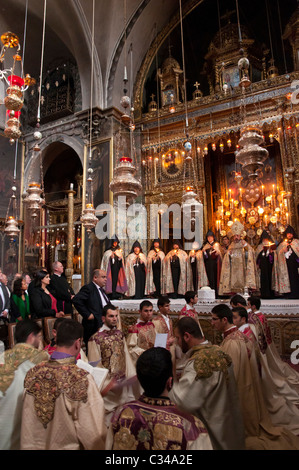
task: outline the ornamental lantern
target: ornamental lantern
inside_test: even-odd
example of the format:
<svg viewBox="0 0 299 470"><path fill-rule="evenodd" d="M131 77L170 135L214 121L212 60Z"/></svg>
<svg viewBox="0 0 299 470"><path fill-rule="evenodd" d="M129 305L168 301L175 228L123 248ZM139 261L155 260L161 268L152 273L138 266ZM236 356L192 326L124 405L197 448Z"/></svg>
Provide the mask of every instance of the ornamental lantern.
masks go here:
<svg viewBox="0 0 299 470"><path fill-rule="evenodd" d="M9 236L12 241L17 235L18 237L20 230L21 229L19 229L17 220L13 216L9 216L9 217L6 222L6 227L5 225L4 231L5 235Z"/></svg>
<svg viewBox="0 0 299 470"><path fill-rule="evenodd" d="M136 198L140 194L142 187L140 181L135 178L136 169L132 162L132 158L124 156L120 158L119 164L115 168L114 172L114 176L110 183L109 187L112 192L116 198L120 196L125 196L127 202Z"/></svg>
<svg viewBox="0 0 299 470"><path fill-rule="evenodd" d="M24 201L27 205L28 210L32 212L31 216L36 218L37 214L37 213L45 203L45 201L41 196L41 195L43 191L40 184L35 182L31 182L28 187L26 197L25 195Z"/></svg>
<svg viewBox="0 0 299 470"><path fill-rule="evenodd" d="M7 109L16 111L20 111L23 106L24 100L23 93L24 79L16 75L11 75L7 77L9 85L6 91L7 95L4 99L4 103Z"/></svg>
<svg viewBox="0 0 299 470"><path fill-rule="evenodd" d="M242 148L236 152L236 162L241 164L243 168L248 172L251 179L256 179L258 176L257 170L261 169L263 167L264 163L268 156L268 152L266 148L261 147L260 144L263 143L263 137L260 129L258 126L250 125L246 125L241 131L241 136L238 143Z"/></svg>
<svg viewBox="0 0 299 470"><path fill-rule="evenodd" d="M20 138L21 134L19 117L21 112L20 111L8 110L7 113L8 118L6 124L4 131L5 136L9 138L9 139L16 140Z"/></svg>
<svg viewBox="0 0 299 470"><path fill-rule="evenodd" d="M97 225L98 219L95 214L95 210L92 203L88 203L87 205L86 203L86 207L82 212L82 216L81 214L80 220L88 233L90 233L93 228Z"/></svg>

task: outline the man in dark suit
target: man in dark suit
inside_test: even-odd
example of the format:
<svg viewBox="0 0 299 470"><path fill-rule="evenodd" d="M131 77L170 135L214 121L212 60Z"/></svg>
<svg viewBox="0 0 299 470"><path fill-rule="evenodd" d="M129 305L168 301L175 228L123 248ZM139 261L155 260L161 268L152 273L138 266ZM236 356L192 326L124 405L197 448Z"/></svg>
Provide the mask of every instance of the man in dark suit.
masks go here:
<svg viewBox="0 0 299 470"><path fill-rule="evenodd" d="M78 312L82 317L82 323L84 330L84 341L87 348L89 338L102 326L102 311L105 305L109 303L109 300L104 290L107 279L106 272L96 268L93 273L92 282L81 287L80 291L72 299L74 305Z"/></svg>
<svg viewBox="0 0 299 470"><path fill-rule="evenodd" d="M8 346L8 326L9 319L10 301L10 297L7 289L3 281L4 280L5 281L4 275L0 269L0 340L2 340L6 349Z"/></svg>
<svg viewBox="0 0 299 470"><path fill-rule="evenodd" d="M72 304L72 300L75 294L72 288L69 284L66 278L63 274L64 268L61 262L55 261L52 265L52 269L53 273L51 279L49 287L49 291L54 295L57 300L57 307L58 311L62 311L66 314L73 314Z"/></svg>
<svg viewBox="0 0 299 470"><path fill-rule="evenodd" d="M1 273L0 276L0 319L4 321L4 322L8 321L8 317L10 306L10 296L7 288L5 284L5 275Z"/></svg>

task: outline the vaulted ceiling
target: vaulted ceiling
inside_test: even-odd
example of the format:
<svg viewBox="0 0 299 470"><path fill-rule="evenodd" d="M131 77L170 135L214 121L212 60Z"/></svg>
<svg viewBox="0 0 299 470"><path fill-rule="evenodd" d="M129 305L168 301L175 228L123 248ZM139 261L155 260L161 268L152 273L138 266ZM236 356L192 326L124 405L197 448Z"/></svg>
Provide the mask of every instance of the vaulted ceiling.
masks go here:
<svg viewBox="0 0 299 470"><path fill-rule="evenodd" d="M111 106L119 107L119 100L123 93L124 66L127 64L129 82L127 86L132 87L149 49L158 34L160 38L159 48L175 29L179 30L179 18L180 0L94 0L48 0L11 0L0 6L0 34L10 30L18 35L25 50L24 58L25 72L38 79L40 73L43 21L44 15L46 20L44 58L44 71L56 58L71 59L77 63L81 81L83 110L90 106L90 72L92 63L94 72L93 105L104 109ZM236 6L236 0L182 0L182 13L191 12L197 15L183 26L186 40L185 48L192 62L196 62L198 50L201 55L200 45L207 42L217 31L222 20L218 13L217 7L222 15ZM255 29L263 41L269 41L265 4L269 0L239 0L241 17L248 19L248 25L251 30ZM282 25L284 26L297 5L297 0L288 0L286 5L281 0L271 1L271 15L280 3ZM92 29L93 17L95 27L94 40L94 60L91 59L92 44ZM178 53L178 41L174 35L172 54ZM281 37L272 30L274 47ZM128 54L131 44L133 53ZM25 24L27 33L24 39ZM27 22L24 21L27 10ZM95 8L93 16L93 4Z"/></svg>

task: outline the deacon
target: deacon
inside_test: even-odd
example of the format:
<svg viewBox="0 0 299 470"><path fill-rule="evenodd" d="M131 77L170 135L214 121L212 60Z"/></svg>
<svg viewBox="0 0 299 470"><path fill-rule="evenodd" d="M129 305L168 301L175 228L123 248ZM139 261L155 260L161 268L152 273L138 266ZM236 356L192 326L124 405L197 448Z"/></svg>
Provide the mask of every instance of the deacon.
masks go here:
<svg viewBox="0 0 299 470"><path fill-rule="evenodd" d="M294 450L299 449L299 438L286 429L281 427L276 427L273 425L264 400L258 370L256 357L253 344L233 323L233 317L231 309L226 304L220 304L212 308L212 324L215 329L223 334L223 340L220 346L222 350L231 358L238 389L245 430L245 442L247 450Z"/></svg>
<svg viewBox="0 0 299 470"><path fill-rule="evenodd" d="M146 256L143 254L141 244L136 240L132 246L131 253L127 256L125 268L128 285L128 290L127 295L135 299L143 299L145 294L146 274Z"/></svg>
<svg viewBox="0 0 299 470"><path fill-rule="evenodd" d="M145 392L138 399L119 407L113 416L106 443L106 449L131 451L136 450L148 451L189 450L212 450L210 439L206 429L200 420L179 410L169 398L169 391L172 386L172 365L171 354L165 348L157 347L143 352L137 362L137 377Z"/></svg>
<svg viewBox="0 0 299 470"><path fill-rule="evenodd" d="M294 230L291 226L288 226L284 233L284 239L277 248L274 261L275 291L290 299L299 299L299 240Z"/></svg>
<svg viewBox="0 0 299 470"><path fill-rule="evenodd" d="M38 363L49 360L48 353L39 349L42 338L42 330L38 323L29 319L24 319L16 324L15 333L15 339L16 343L14 347L5 351L0 366L0 450L20 450L20 436L22 416L22 411L24 387L24 380L27 372Z"/></svg>
<svg viewBox="0 0 299 470"><path fill-rule="evenodd" d="M197 322L188 316L179 320L175 328L175 335L178 345L186 356L187 360L179 380L174 380L173 387L169 395L178 408L202 420L207 428L214 450L245 450L244 430L236 384L234 376L231 358L217 346L211 344L203 338Z"/></svg>
<svg viewBox="0 0 299 470"><path fill-rule="evenodd" d="M261 303L260 298L251 295L248 299L248 322L251 328L257 343L260 353L260 360L264 373L262 376L262 381L265 377L267 383L272 382L274 383L280 395L284 397L287 401L291 401L295 406L299 407L299 373L286 362L282 360L273 340L270 328L266 316L260 311Z"/></svg>
<svg viewBox="0 0 299 470"><path fill-rule="evenodd" d="M257 276L257 285L259 286L262 299L270 299L274 297L274 292L272 287L274 278L273 274L274 252L276 248L275 243L270 235L264 230L262 233L259 243L256 249Z"/></svg>
<svg viewBox="0 0 299 470"><path fill-rule="evenodd" d="M155 329L154 323L152 322L153 312L153 304L149 300L145 300L141 302L139 309L139 318L135 324L130 326L128 331L127 340L127 344L132 360L135 365L139 356L146 350L154 347L156 334Z"/></svg>
<svg viewBox="0 0 299 470"><path fill-rule="evenodd" d="M192 284L192 276L191 269L187 254L182 248L181 243L176 239L173 243L173 249L165 256L164 263L164 287L163 291L173 298L178 298L178 296L182 297L187 290L191 290Z"/></svg>
<svg viewBox="0 0 299 470"><path fill-rule="evenodd" d="M221 251L219 243L215 240L215 236L213 232L209 230L206 235L206 239L203 245L202 250L205 267L206 272L210 288L214 290L216 298L218 298L218 292L221 269L222 259Z"/></svg>
<svg viewBox="0 0 299 470"><path fill-rule="evenodd" d="M163 278L163 261L165 257L165 253L163 252L161 242L159 239L155 239L153 242L147 257L147 268L146 285L145 294L150 295L154 297L158 297L161 293L161 289Z"/></svg>
<svg viewBox="0 0 299 470"><path fill-rule="evenodd" d="M127 292L128 288L125 273L123 253L120 247L118 238L115 234L108 242L101 263L101 269L105 271L107 276L106 287L105 289L110 299L118 299Z"/></svg>
<svg viewBox="0 0 299 470"><path fill-rule="evenodd" d="M57 349L53 352L50 361L41 363L30 370L27 374L24 383L25 388L22 419L21 438L21 450L103 450L105 445L104 406L103 399L92 376L87 372L76 365L76 358L80 351L83 333L83 326L78 322L71 319L65 319L58 328L56 341Z"/></svg>
<svg viewBox="0 0 299 470"><path fill-rule="evenodd" d="M248 323L248 311L243 307L232 307L233 323L243 334L245 334L252 343L255 350L258 368L264 400L272 421L274 425L285 427L297 435L299 434L299 410L289 397L287 391L288 386L284 382L282 374L279 379L272 376L265 355L260 351L259 344L252 328L253 325ZM251 311L251 316L253 315Z"/></svg>
<svg viewBox="0 0 299 470"><path fill-rule="evenodd" d="M108 370L108 375L102 389L107 391L104 397L104 401L106 413L106 423L108 423L110 418L110 414L118 405L126 402L139 396L140 391L138 386L121 387L121 383L126 379L136 376L136 371L128 350L125 338L124 333L117 328L119 312L117 307L109 303L104 308L102 314L103 325L90 339L88 343L88 358L89 362L97 363L97 367L101 367ZM116 388L118 384L120 387Z"/></svg>
<svg viewBox="0 0 299 470"><path fill-rule="evenodd" d="M236 293L243 293L245 286L249 289L256 290L256 264L254 251L250 245L244 240L240 238L244 230L244 226L239 221L235 221L231 227L231 231L233 235L233 239L223 259L219 287L219 295L230 295Z"/></svg>

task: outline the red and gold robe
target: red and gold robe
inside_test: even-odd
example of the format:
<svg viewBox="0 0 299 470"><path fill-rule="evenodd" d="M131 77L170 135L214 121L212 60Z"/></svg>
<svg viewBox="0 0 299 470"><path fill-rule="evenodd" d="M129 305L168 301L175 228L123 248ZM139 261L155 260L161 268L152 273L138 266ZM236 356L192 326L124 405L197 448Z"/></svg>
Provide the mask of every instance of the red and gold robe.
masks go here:
<svg viewBox="0 0 299 470"><path fill-rule="evenodd" d="M202 422L198 419L179 410L167 397L155 398L150 398L142 395L139 399L118 408L113 416L108 434L106 445L106 449L115 451L122 450L130 451L135 450L167 451L178 450L212 450L210 439L207 431Z"/></svg>
<svg viewBox="0 0 299 470"><path fill-rule="evenodd" d="M156 334L155 327L152 321L145 322L140 320L134 325L130 326L127 337L127 343L128 349L134 364L135 364L139 356L146 350L154 347Z"/></svg>
<svg viewBox="0 0 299 470"><path fill-rule="evenodd" d="M128 350L124 334L123 332L115 328L111 329L104 325L90 338L88 345L88 358L89 362L98 362L98 367L102 367L108 369L109 373L102 387L103 391L113 378L119 383L119 388L110 390L104 398L104 402L106 413L106 423L109 424L110 415L119 405L136 398L141 394L141 389L137 380L131 385L122 387L122 382L126 379L132 378L136 376L136 370Z"/></svg>
<svg viewBox="0 0 299 470"><path fill-rule="evenodd" d="M182 317L188 316L194 319L198 324L202 334L202 336L204 336L196 310L193 308L188 307L190 306L185 305L181 310L179 314L179 319L184 318Z"/></svg>

